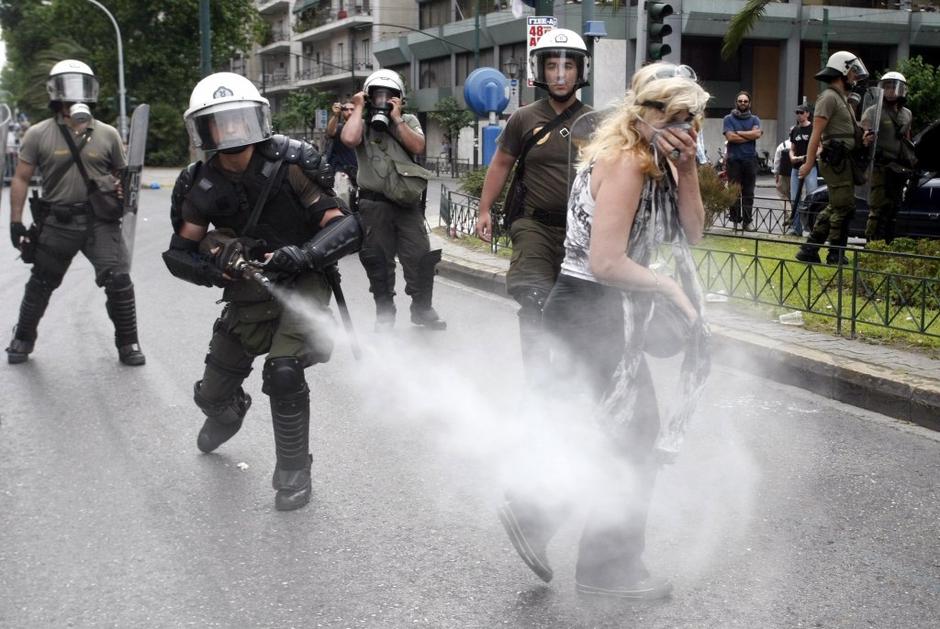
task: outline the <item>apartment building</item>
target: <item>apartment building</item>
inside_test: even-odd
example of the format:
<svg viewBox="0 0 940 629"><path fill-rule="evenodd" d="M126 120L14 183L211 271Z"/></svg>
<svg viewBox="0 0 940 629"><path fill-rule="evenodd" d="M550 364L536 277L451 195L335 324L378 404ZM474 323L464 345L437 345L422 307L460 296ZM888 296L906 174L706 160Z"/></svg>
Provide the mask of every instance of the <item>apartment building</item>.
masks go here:
<svg viewBox="0 0 940 629"><path fill-rule="evenodd" d="M405 77L410 105L416 108L428 135L428 155L436 155L444 138L427 115L443 97L452 96L463 103L463 84L479 58L479 65L495 67L522 80L520 105L534 100L534 91L524 86L526 55L526 16L535 14L528 6L521 18L514 17L506 0L258 0L258 10L269 26L269 36L248 56L232 61L232 68L259 84L278 112L290 91L308 86L340 97L355 93L373 68L391 67ZM861 55L872 72L881 73L901 60L918 54L931 64L940 65L940 0L892 2L888 0L794 0L770 4L737 54L725 61L720 54L723 37L733 16L743 9L745 0L669 0L676 13L667 20L674 32L667 40L673 49L667 60L692 65L712 97L704 137L711 155L722 144L721 119L731 108L736 91L746 89L752 93L755 112L763 119L765 132L758 149L771 152L793 122L792 109L800 101L814 102L820 86L812 77L819 68L824 44L829 50L848 49ZM603 75L595 78L595 104L602 107L624 91L635 64L636 30L636 0L626 0L627 6L615 9L609 2L596 2L593 19L605 21L608 37L595 43L595 68ZM557 0L553 8L559 26L582 32L582 6L569 0ZM459 158L472 159L472 131L467 130L459 145ZM479 6L479 32L474 11Z"/></svg>

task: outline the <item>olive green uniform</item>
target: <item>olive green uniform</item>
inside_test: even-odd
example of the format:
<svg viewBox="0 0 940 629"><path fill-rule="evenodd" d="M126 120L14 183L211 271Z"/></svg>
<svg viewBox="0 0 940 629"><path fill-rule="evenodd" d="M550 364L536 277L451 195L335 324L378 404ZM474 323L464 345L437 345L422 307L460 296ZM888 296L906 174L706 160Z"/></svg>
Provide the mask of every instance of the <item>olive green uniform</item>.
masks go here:
<svg viewBox="0 0 940 629"><path fill-rule="evenodd" d="M856 123L845 96L832 87L822 92L815 106L815 116L828 119L821 138L823 151L819 164L819 169L828 187L829 203L816 219L813 230L802 250L814 256L821 244L828 240L831 247L846 246L849 222L855 211L854 184L849 153L855 147ZM839 250L830 247L826 261L833 264L839 260Z"/></svg>
<svg viewBox="0 0 940 629"><path fill-rule="evenodd" d="M894 111L887 101L883 105L877 133L877 145L870 183L869 202L869 213L865 232L867 241L882 239L889 242L893 240L897 213L901 203L909 172L898 160L901 152L901 139L909 134L912 118L911 111L903 106ZM863 114L863 120L868 123L867 128L875 128L874 119L876 107L869 107Z"/></svg>

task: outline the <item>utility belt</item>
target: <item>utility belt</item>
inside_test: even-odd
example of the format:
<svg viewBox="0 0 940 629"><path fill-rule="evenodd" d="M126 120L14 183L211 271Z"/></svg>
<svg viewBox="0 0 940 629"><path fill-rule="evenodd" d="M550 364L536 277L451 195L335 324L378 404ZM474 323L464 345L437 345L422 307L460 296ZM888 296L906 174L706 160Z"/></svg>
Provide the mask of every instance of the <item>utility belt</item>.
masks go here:
<svg viewBox="0 0 940 629"><path fill-rule="evenodd" d="M558 212L548 211L540 209L537 209L533 211L531 218L544 225L552 227L565 227L567 214L566 212Z"/></svg>
<svg viewBox="0 0 940 629"><path fill-rule="evenodd" d="M405 204L395 201L380 193L360 188L357 189L357 201L361 199L365 199L377 202L386 203L395 206L407 208L412 208L417 206L418 202L410 204Z"/></svg>
<svg viewBox="0 0 940 629"><path fill-rule="evenodd" d="M823 147L820 157L821 160L836 171L840 171L850 155L851 151L844 142L837 140L827 140Z"/></svg>
<svg viewBox="0 0 940 629"><path fill-rule="evenodd" d="M44 222L46 218L50 215L54 216L59 223L66 224L72 222L73 218L77 216L86 216L91 214L91 207L87 202L70 204L55 204L44 200L38 197L34 196L30 198L30 209L34 218L40 222Z"/></svg>

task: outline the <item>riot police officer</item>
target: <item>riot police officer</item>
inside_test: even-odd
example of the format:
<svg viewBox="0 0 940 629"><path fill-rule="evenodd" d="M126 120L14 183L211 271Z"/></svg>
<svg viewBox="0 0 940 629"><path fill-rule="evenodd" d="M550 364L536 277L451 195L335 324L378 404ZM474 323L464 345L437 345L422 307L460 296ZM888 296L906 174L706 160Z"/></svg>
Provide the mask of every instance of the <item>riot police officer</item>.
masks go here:
<svg viewBox="0 0 940 629"><path fill-rule="evenodd" d="M376 331L384 331L394 326L396 312L394 297L396 253L402 265L407 294L411 296L411 322L435 330L443 330L447 326L432 306L433 285L435 268L441 257L441 250L431 251L425 224L423 200L431 173L414 162L413 156L425 152L425 137L417 117L402 112L403 81L396 72L384 68L371 74L365 81L363 90L352 97L353 111L341 131L341 142L355 150L358 164L359 208L365 239L359 256L368 276L376 307Z"/></svg>
<svg viewBox="0 0 940 629"><path fill-rule="evenodd" d="M849 222L855 211L852 151L861 148L862 132L856 119L856 115L849 103L849 96L857 82L868 78L868 72L860 57L848 51L839 51L830 56L825 67L815 75L816 79L827 82L828 86L820 95L814 107L813 129L806 154L815 155L819 145L823 147L819 168L828 186L829 204L818 216L811 234L796 255L796 259L806 262L820 263L818 249L828 238L830 246L826 262L833 265L844 260L839 248L847 244ZM814 165L809 160L799 168L799 177L807 177Z"/></svg>
<svg viewBox="0 0 940 629"><path fill-rule="evenodd" d="M163 259L174 276L199 285L223 287L224 310L214 326L203 376L194 386L194 401L207 417L197 439L198 449L210 453L237 433L252 401L240 386L251 371L255 357L266 354L262 374L264 391L270 398L277 461L272 483L277 492L274 505L279 511L303 507L311 497L309 440L310 394L303 370L312 365L330 360L332 339L321 325L311 329L310 316L295 311L274 300L267 287L270 282L305 301L317 322L327 318L330 295L328 276L338 259L359 249L361 232L358 220L330 195L333 172L311 145L272 134L269 103L244 76L224 72L208 76L195 86L184 118L194 147L216 153L205 163L195 162L180 173L173 194L171 214L175 232Z"/></svg>
<svg viewBox="0 0 940 629"><path fill-rule="evenodd" d="M27 283L12 341L6 350L10 364L28 361L38 335L38 325L47 307L51 294L60 284L75 255L81 251L93 265L97 284L105 290L107 312L113 323L119 359L125 365L138 366L146 363L139 345L134 287L129 274L129 253L122 239L118 173L127 165L121 138L113 127L94 118L91 111L98 98L98 82L90 67L81 61L68 59L58 62L51 69L46 86L54 116L30 127L23 138L17 167L11 185L11 237L14 246L22 251L24 261L34 263ZM21 221L30 181L37 166L42 172L42 196L29 200L33 224L28 230ZM91 206L88 198L94 189L104 200L110 198L111 211L104 213ZM72 146L77 153L80 164L75 161Z"/></svg>
<svg viewBox="0 0 940 629"><path fill-rule="evenodd" d="M880 120L874 120L878 108L875 104L867 108L862 117L862 126L876 131L877 141L870 183L869 212L865 233L867 241L884 240L890 243L894 239L896 217L908 178L914 165L905 159L902 144L911 141L912 112L905 105L907 94L907 79L899 72L891 71L884 74L879 82L883 95Z"/></svg>

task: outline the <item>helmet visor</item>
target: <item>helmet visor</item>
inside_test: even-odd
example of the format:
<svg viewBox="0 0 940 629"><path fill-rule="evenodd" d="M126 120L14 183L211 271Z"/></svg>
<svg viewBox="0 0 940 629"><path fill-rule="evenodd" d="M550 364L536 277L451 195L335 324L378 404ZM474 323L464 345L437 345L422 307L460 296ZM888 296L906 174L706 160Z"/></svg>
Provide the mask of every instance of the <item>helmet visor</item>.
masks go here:
<svg viewBox="0 0 940 629"><path fill-rule="evenodd" d="M905 82L895 79L883 80L879 84L884 89L886 97L893 98L906 98L907 94L907 86Z"/></svg>
<svg viewBox="0 0 940 629"><path fill-rule="evenodd" d="M186 121L186 126L194 147L206 150L220 150L245 146L262 141L271 135L270 109L260 103L239 101L216 106L193 113Z"/></svg>
<svg viewBox="0 0 940 629"><path fill-rule="evenodd" d="M584 67L585 61L585 53L564 49L546 49L537 51L534 55L535 67L532 68L535 82L551 87L555 86L560 87L566 86L573 89L579 86L584 79L585 71Z"/></svg>
<svg viewBox="0 0 940 629"><path fill-rule="evenodd" d="M848 70L854 70L856 74L856 80L863 80L868 78L869 73L866 67L863 62L860 58L857 57L851 61L848 66Z"/></svg>
<svg viewBox="0 0 940 629"><path fill-rule="evenodd" d="M99 85L95 77L79 73L69 73L51 76L46 83L50 101L71 102L97 102Z"/></svg>

